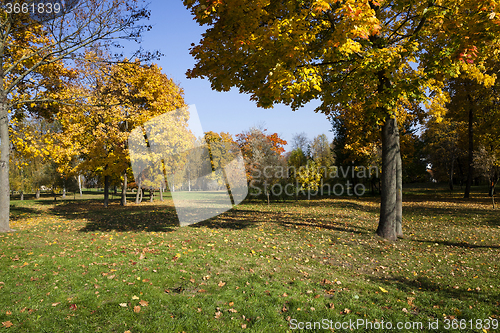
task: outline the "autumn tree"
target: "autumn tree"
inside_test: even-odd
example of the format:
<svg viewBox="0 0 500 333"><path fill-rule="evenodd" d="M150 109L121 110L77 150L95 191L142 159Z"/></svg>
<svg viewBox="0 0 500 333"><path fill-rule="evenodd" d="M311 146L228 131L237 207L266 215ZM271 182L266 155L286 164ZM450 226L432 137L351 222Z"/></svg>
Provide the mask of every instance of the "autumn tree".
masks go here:
<svg viewBox="0 0 500 333"><path fill-rule="evenodd" d="M301 186L300 190L304 191L304 190L308 192L308 200L310 197L310 191L316 191L316 193L321 186L321 182L324 175L325 175L325 171L321 169L321 165L313 160L309 160L305 166L301 166L297 171L297 179Z"/></svg>
<svg viewBox="0 0 500 333"><path fill-rule="evenodd" d="M130 168L128 143L130 132L135 128L144 126L147 122L155 118L148 129L159 145L162 137L174 134L176 127L182 128L181 124L167 124L169 119L161 120L161 115L185 106L181 90L174 82L161 72L161 68L156 65L145 65L137 60L132 62L125 60L115 64L110 64L94 52L90 52L79 63L79 79L70 89L83 90L76 94L87 97L81 99L79 104L65 105L57 115L57 120L63 129L50 138L52 154L62 169L66 168L68 174L77 174L87 170L101 177L104 181L104 205L108 206L109 188L112 180L123 184L122 193L122 205L126 204L125 197L127 182L127 173ZM143 174L136 181L139 187L138 196L144 186L152 192L161 187L163 176L155 173L154 179ZM76 158L81 162L76 165L69 166L70 161ZM154 165L157 170L163 170L162 166Z"/></svg>
<svg viewBox="0 0 500 333"><path fill-rule="evenodd" d="M334 164L334 160L329 140L325 134L321 134L314 138L311 147L311 158L320 166L318 167L323 167L327 169Z"/></svg>
<svg viewBox="0 0 500 333"><path fill-rule="evenodd" d="M284 103L296 109L315 99L321 100L321 105L315 110L333 116L340 110L350 110L353 102L358 103L363 111L369 115L373 125L379 125L382 139L382 196L377 234L389 240L395 240L400 232L396 230L398 222L402 217L401 181L402 176L397 117L405 112L404 103L419 103L427 98L426 88L438 87L443 80L461 71L474 70L478 63L476 59L485 50L490 50L492 42L498 35L500 21L496 17L497 1L480 4L471 0L455 1L388 1L290 0L284 1L254 0L217 1L183 0L199 24L208 26L199 45L194 45L191 51L197 62L194 68L188 72L188 77L206 77L211 81L212 89L227 91L236 86L242 92L250 93L259 106L269 108L278 103Z"/></svg>
<svg viewBox="0 0 500 333"><path fill-rule="evenodd" d="M300 132L302 133L297 133L293 135L291 142L291 146L292 150L300 149L304 154L307 154L308 150L310 149L311 143L305 132Z"/></svg>
<svg viewBox="0 0 500 333"><path fill-rule="evenodd" d="M140 1L101 0L67 1L68 6L64 7L57 17L43 17L22 13L8 13L4 5L0 10L0 58L1 62L0 81L0 151L0 231L10 231L9 222L9 183L8 179L9 169L9 110L18 109L25 113L29 108L33 113L47 115L52 111L50 107L60 96L55 98L47 94L60 88L58 71L50 70L55 66L75 58L80 50L91 45L98 45L102 47L114 46L120 38L138 40L145 27L137 22L147 18L149 14Z"/></svg>
<svg viewBox="0 0 500 333"><path fill-rule="evenodd" d="M436 173L439 178L439 168L443 161L450 159L450 186L452 190L452 179L454 172L454 162L458 161L466 173L466 185L464 197L469 198L473 179L479 174L490 178L490 170L494 170L494 164L496 152L499 146L500 135L498 130L500 114L500 105L499 101L500 83L496 78L500 65L498 55L494 52L487 55L485 63L475 71L465 72L449 81L434 98L430 104L430 109L432 116L426 127L426 135L431 153L440 154L433 159L433 170L436 166ZM479 156L485 160L484 165L479 162ZM475 172L477 166L480 173ZM490 191L492 183L489 179ZM485 165L490 165L485 170Z"/></svg>
<svg viewBox="0 0 500 333"><path fill-rule="evenodd" d="M271 188L281 180L287 177L286 172L287 172L283 156L284 150L283 146L288 143L279 137L277 133L271 134L266 134L266 129L262 130L257 128L251 128L250 130L236 135L236 141L242 153L245 163L247 178L250 188L257 191L257 195L264 194L269 205L271 193Z"/></svg>

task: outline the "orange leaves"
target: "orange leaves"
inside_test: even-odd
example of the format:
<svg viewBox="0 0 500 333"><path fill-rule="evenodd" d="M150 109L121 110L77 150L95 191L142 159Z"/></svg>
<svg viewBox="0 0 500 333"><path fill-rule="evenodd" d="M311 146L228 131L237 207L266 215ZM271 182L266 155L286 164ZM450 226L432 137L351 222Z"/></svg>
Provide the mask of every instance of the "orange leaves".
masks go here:
<svg viewBox="0 0 500 333"><path fill-rule="evenodd" d="M458 59L459 61L466 62L470 64L474 64L474 60L477 56L477 47L475 46L473 46L469 48L466 48L459 54Z"/></svg>
<svg viewBox="0 0 500 333"><path fill-rule="evenodd" d="M6 328L9 328L14 325L13 324L11 321L5 321L7 322L2 322L2 326Z"/></svg>
<svg viewBox="0 0 500 333"><path fill-rule="evenodd" d="M318 14L325 12L331 9L331 7L329 3L327 1L323 0L317 0L312 7L314 12Z"/></svg>

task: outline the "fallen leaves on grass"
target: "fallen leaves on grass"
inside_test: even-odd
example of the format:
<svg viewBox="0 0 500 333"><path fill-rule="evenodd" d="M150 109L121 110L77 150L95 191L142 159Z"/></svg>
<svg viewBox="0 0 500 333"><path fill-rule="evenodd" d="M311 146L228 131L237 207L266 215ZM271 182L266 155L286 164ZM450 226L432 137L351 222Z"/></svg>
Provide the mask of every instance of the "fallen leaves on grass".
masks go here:
<svg viewBox="0 0 500 333"><path fill-rule="evenodd" d="M379 287L380 290L385 293L387 293L389 292L385 289L381 287Z"/></svg>
<svg viewBox="0 0 500 333"><path fill-rule="evenodd" d="M3 327L8 328L14 325L13 324L11 321L5 321L7 322L2 322Z"/></svg>

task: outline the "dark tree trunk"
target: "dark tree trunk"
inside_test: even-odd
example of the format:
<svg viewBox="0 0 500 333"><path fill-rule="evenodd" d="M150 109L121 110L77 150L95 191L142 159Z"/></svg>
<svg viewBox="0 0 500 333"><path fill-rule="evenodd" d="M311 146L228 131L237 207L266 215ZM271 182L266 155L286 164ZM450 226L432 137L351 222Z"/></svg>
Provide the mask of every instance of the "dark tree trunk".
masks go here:
<svg viewBox="0 0 500 333"><path fill-rule="evenodd" d="M104 207L108 207L109 201L109 184L110 176L105 176L104 179Z"/></svg>
<svg viewBox="0 0 500 333"><path fill-rule="evenodd" d="M398 132L396 120L391 118L387 114L387 118L382 128L382 164L381 187L381 203L379 224L377 230L377 234L385 239L393 241L397 240L396 229L397 203L397 157L399 153L399 149Z"/></svg>
<svg viewBox="0 0 500 333"><path fill-rule="evenodd" d="M20 200L23 201L24 199L24 193L21 189L20 194Z"/></svg>
<svg viewBox="0 0 500 333"><path fill-rule="evenodd" d="M469 97L469 109L468 132L468 138L469 142L468 153L468 168L466 188L464 194L464 198L469 198L473 179L474 168L473 167L473 153L474 149L473 134L473 108Z"/></svg>
<svg viewBox="0 0 500 333"><path fill-rule="evenodd" d="M492 201L493 209L496 209L495 198L494 199L495 193L495 187L499 179L498 174L496 174L494 178L495 179L490 182L489 193L490 197L491 195Z"/></svg>
<svg viewBox="0 0 500 333"><path fill-rule="evenodd" d="M400 152L399 135L399 130L397 134L397 140L396 138L398 144L396 160L397 160L397 167L396 174L397 178L396 185L396 192L397 190L396 197L396 235L399 239L403 237L402 221L402 161ZM396 130L398 129L397 121L395 121L396 125Z"/></svg>
<svg viewBox="0 0 500 333"><path fill-rule="evenodd" d="M126 170L123 177L123 184L121 196L121 203L120 201L121 206L126 206L127 204L126 194L127 192L127 184L128 186L127 179L127 175Z"/></svg>
<svg viewBox="0 0 500 333"><path fill-rule="evenodd" d="M449 187L450 191L453 191L454 189L453 179L454 169L454 161L455 159L452 153L451 162L450 172L449 179Z"/></svg>

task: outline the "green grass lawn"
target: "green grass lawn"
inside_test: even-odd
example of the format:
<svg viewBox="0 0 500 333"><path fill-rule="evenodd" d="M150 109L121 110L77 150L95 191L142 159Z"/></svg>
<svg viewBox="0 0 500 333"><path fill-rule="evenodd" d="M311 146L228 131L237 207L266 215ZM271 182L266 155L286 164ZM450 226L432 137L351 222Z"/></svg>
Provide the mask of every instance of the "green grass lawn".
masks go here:
<svg viewBox="0 0 500 333"><path fill-rule="evenodd" d="M316 329L294 330L302 322L319 322L323 325L332 325L335 332L352 331L334 326L350 322L361 325L354 332L385 332L380 325L391 323L395 329L398 322L416 326L399 331L412 332L495 332L494 324L500 325L500 210L492 210L489 198L476 193L472 200L460 199L461 195L442 191L431 192L421 188L414 192L405 188L404 219L405 238L395 243L388 243L374 235L378 218L378 198L331 198L273 203L247 202L220 216L189 227L178 228L174 207L169 195L166 201L120 207L116 198L106 210L95 193L78 200L40 200L12 201L11 224L17 233L0 234L0 332L245 332L332 331ZM429 329L429 324L437 321L438 329Z"/></svg>

